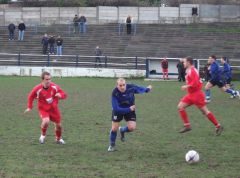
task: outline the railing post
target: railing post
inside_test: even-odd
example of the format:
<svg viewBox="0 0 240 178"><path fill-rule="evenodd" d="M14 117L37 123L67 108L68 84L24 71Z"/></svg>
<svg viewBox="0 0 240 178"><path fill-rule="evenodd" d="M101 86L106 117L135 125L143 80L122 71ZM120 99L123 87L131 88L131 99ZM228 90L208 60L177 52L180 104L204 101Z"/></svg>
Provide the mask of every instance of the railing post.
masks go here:
<svg viewBox="0 0 240 178"><path fill-rule="evenodd" d="M146 58L146 78L149 78L149 60L150 59Z"/></svg>
<svg viewBox="0 0 240 178"><path fill-rule="evenodd" d="M105 56L105 68L107 68L107 56Z"/></svg>
<svg viewBox="0 0 240 178"><path fill-rule="evenodd" d="M135 69L139 68L138 67L138 57L136 55L135 60Z"/></svg>
<svg viewBox="0 0 240 178"><path fill-rule="evenodd" d="M20 66L21 65L20 60L20 51L18 54L18 66Z"/></svg>
<svg viewBox="0 0 240 178"><path fill-rule="evenodd" d="M47 67L51 66L50 65L50 55L48 53L47 58Z"/></svg>
<svg viewBox="0 0 240 178"><path fill-rule="evenodd" d="M76 67L80 66L79 65L79 55L76 55Z"/></svg>

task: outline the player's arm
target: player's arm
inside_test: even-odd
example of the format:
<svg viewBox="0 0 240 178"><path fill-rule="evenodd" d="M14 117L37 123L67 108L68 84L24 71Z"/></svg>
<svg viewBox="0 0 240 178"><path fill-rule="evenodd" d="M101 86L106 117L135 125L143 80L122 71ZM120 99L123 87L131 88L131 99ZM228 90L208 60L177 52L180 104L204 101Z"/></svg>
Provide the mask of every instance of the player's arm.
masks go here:
<svg viewBox="0 0 240 178"><path fill-rule="evenodd" d="M152 86L150 85L147 87L145 87L134 85L131 86L134 88L134 93L138 94L147 93L151 91L152 90Z"/></svg>
<svg viewBox="0 0 240 178"><path fill-rule="evenodd" d="M67 98L67 94L58 86L56 84L57 88L57 94L56 92L55 97L58 97L60 99L66 99Z"/></svg>
<svg viewBox="0 0 240 178"><path fill-rule="evenodd" d="M27 108L24 112L25 113L30 112L32 110L33 106L33 102L37 95L36 90L36 88L32 88L34 89L29 93L28 97Z"/></svg>
<svg viewBox="0 0 240 178"><path fill-rule="evenodd" d="M120 107L116 97L114 96L112 96L112 107L113 111L115 111L117 113L121 114L125 114L135 110L135 106L132 106L128 108L124 108Z"/></svg>

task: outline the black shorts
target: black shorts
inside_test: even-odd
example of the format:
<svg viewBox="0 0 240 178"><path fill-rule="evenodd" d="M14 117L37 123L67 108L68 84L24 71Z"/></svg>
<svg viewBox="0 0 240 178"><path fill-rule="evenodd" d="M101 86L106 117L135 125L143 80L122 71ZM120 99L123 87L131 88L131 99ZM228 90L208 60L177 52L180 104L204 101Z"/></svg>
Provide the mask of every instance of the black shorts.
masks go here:
<svg viewBox="0 0 240 178"><path fill-rule="evenodd" d="M229 78L225 80L225 84L229 84L230 86L231 82L231 78Z"/></svg>
<svg viewBox="0 0 240 178"><path fill-rule="evenodd" d="M117 114L113 112L112 113L112 121L115 122L119 122L123 120L124 118L126 122L127 121L135 121L136 123L136 115L135 111L131 111L133 112L130 112L126 114Z"/></svg>
<svg viewBox="0 0 240 178"><path fill-rule="evenodd" d="M225 85L223 81L221 80L215 80L217 81L213 80L208 81L214 86L216 85L220 88L221 88Z"/></svg>

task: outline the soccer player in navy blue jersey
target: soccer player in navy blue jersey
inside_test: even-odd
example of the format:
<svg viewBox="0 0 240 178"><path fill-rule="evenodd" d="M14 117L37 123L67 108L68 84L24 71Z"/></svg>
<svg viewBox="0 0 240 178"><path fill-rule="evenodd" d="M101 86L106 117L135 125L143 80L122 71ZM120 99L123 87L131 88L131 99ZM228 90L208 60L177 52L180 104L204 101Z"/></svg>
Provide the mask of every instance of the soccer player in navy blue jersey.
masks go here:
<svg viewBox="0 0 240 178"><path fill-rule="evenodd" d="M209 57L208 61L210 64L210 73L211 77L209 81L207 83L205 87L206 101L207 102L209 103L211 99L211 96L210 89L216 85L224 92L228 93L235 97L236 96L240 97L239 96L239 92L226 87L224 81L222 79L222 72L219 65L216 60L216 56L214 55L213 55Z"/></svg>
<svg viewBox="0 0 240 178"><path fill-rule="evenodd" d="M225 81L226 86L229 88L230 88L230 86L232 78L232 73L231 66L230 66L227 58L225 57L221 57L221 62L223 66L223 70L222 71L223 77Z"/></svg>
<svg viewBox="0 0 240 178"><path fill-rule="evenodd" d="M125 79L121 78L119 78L116 84L116 88L113 89L112 94L112 127L110 133L110 145L108 149L109 152L114 151L115 151L115 143L117 135L117 131L119 130L121 137L121 141L125 141L125 133L134 131L136 128L136 115L135 111L136 109L135 102L135 98L134 94L138 94L147 93L151 91L152 90L152 86L150 85L147 87L138 86L133 84L126 84L126 83ZM119 127L120 123L124 118L127 122L127 126L123 127Z"/></svg>

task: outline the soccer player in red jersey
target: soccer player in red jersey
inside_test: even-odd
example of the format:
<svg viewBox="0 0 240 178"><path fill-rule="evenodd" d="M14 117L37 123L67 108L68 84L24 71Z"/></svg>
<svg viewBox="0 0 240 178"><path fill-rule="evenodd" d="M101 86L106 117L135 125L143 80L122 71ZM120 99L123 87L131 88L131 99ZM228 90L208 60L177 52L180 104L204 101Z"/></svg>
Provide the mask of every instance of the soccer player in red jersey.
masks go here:
<svg viewBox="0 0 240 178"><path fill-rule="evenodd" d="M162 71L163 75L163 79L166 80L168 80L168 62L166 58L166 56L161 62Z"/></svg>
<svg viewBox="0 0 240 178"><path fill-rule="evenodd" d="M54 122L55 126L56 143L61 144L65 144L65 143L61 136L62 135L61 118L60 109L59 111L58 105L59 99L65 99L66 97L66 93L57 85L51 82L51 76L49 72L43 72L41 76L42 82L34 87L28 96L28 101L27 108L24 113L27 113L31 111L33 107L33 103L34 99L38 99L38 109L40 117L42 121L41 126L41 135L39 139L39 141L42 145L44 143L48 126L49 126L50 121Z"/></svg>
<svg viewBox="0 0 240 178"><path fill-rule="evenodd" d="M219 123L212 112L209 111L206 105L204 92L203 94L202 89L202 83L200 80L199 74L197 70L193 65L193 58L187 56L184 60L184 66L186 69L186 84L181 87L182 90L187 90L188 94L183 97L180 101L178 105L178 111L184 124L184 128L180 130L180 133L184 133L189 131L192 129L191 128L187 113L186 114L185 108L192 105L196 105L209 120L215 125L216 129L216 135L220 135L223 130L223 128Z"/></svg>

